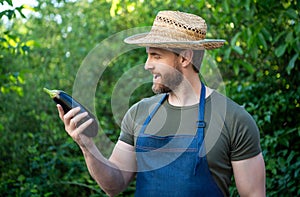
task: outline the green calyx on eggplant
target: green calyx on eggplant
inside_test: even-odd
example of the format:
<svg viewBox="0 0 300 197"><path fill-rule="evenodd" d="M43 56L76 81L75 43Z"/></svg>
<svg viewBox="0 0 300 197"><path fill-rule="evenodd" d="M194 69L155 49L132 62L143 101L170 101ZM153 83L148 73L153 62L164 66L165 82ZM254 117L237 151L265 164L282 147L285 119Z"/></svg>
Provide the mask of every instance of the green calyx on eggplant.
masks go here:
<svg viewBox="0 0 300 197"><path fill-rule="evenodd" d="M77 101L69 95L63 91L61 90L50 90L46 88L42 89L51 96L50 97L54 100L54 102L61 105L64 111L65 114L73 108L80 107L80 109L81 109L79 113L88 112L88 115L78 122L76 126L78 127L79 126L86 121L91 118L93 119L93 121L83 132L83 134L89 137L94 137L97 135L99 127L98 123L94 115L87 109Z"/></svg>

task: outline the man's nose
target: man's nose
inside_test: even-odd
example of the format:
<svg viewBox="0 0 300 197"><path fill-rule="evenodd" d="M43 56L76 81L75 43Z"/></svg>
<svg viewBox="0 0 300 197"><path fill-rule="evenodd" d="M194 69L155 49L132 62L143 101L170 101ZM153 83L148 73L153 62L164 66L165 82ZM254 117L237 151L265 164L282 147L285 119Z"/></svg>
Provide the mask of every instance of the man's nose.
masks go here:
<svg viewBox="0 0 300 197"><path fill-rule="evenodd" d="M145 63L144 68L146 70L153 70L154 68L153 63L150 62L149 59L148 57Z"/></svg>

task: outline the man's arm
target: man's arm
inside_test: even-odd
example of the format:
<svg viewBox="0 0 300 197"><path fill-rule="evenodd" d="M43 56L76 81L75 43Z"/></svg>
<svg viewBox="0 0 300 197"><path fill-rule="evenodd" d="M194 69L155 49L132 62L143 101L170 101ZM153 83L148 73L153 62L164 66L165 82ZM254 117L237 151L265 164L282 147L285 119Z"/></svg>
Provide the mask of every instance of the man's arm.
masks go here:
<svg viewBox="0 0 300 197"><path fill-rule="evenodd" d="M233 161L231 162L232 164L234 175L235 180L238 191L241 197L247 197L251 196L256 197L263 197L266 195L265 186L265 166L262 154L258 154L258 155L248 159L237 161Z"/></svg>
<svg viewBox="0 0 300 197"><path fill-rule="evenodd" d="M106 159L101 153L96 146L92 139L82 134L82 132L92 121L91 119L86 121L77 128L76 123L80 121L84 117L88 114L86 113L77 114L80 110L80 108L75 108L64 114L62 107L59 105L57 105L60 117L65 125L65 129L67 132L79 146L82 151L89 171L91 175L96 181L101 188L110 196L114 196L123 191L128 185L132 179L135 175L136 169L136 164L135 151L134 147L121 141L117 142L110 158L111 159Z"/></svg>
<svg viewBox="0 0 300 197"><path fill-rule="evenodd" d="M101 188L110 196L114 196L123 191L128 185L135 176L136 168L136 163L135 156L134 147L121 141L118 141L112 153L112 154L108 160L102 156L97 147L93 144L89 149L83 148L82 147L82 151L89 171L91 175L96 181Z"/></svg>

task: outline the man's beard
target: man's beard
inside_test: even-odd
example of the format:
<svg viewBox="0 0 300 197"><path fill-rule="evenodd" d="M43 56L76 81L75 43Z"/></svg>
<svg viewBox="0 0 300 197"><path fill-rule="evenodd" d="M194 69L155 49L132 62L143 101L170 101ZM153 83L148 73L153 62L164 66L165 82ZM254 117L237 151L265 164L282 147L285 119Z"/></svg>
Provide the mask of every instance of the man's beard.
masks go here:
<svg viewBox="0 0 300 197"><path fill-rule="evenodd" d="M178 63L176 61L175 63L175 67L170 69L172 70L171 71L161 76L162 78L161 83L154 83L152 87L152 89L155 94L168 93L173 91L180 85L183 80L183 76L182 71Z"/></svg>

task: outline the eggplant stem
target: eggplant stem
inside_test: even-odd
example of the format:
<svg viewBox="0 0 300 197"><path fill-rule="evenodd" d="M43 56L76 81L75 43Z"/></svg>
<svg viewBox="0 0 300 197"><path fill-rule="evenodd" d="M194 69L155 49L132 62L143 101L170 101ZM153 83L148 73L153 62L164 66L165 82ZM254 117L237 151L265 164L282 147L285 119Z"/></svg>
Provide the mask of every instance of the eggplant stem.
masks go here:
<svg viewBox="0 0 300 197"><path fill-rule="evenodd" d="M44 91L49 94L51 98L54 98L60 93L56 90L50 90L46 88L43 88Z"/></svg>

